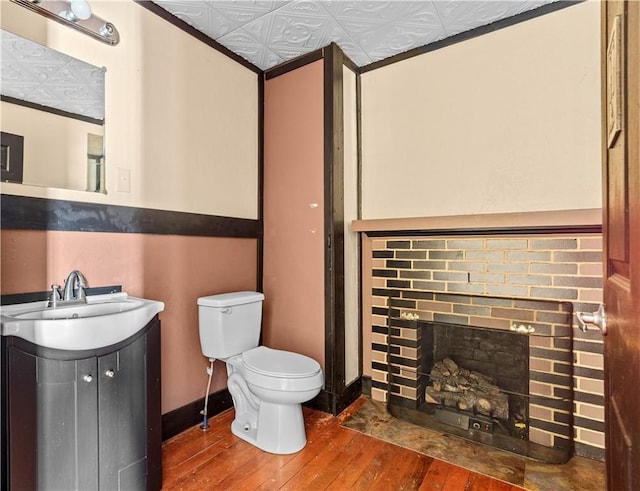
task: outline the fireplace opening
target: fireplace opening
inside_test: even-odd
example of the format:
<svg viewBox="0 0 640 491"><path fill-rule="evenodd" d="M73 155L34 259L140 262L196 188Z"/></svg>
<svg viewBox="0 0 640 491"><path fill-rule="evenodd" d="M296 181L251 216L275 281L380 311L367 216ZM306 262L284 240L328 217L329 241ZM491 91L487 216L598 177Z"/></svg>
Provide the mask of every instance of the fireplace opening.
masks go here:
<svg viewBox="0 0 640 491"><path fill-rule="evenodd" d="M564 303L495 299L494 302L518 302L529 314L514 313L520 320L511 319L503 328L417 320L390 308L388 346L388 409L394 416L431 428L549 463L565 463L573 454L572 412L573 408L571 314Z"/></svg>
<svg viewBox="0 0 640 491"><path fill-rule="evenodd" d="M427 323L423 328L423 348L425 355L423 371L427 376L424 402L435 405L436 418L443 422L449 421L451 410L465 415L463 426L490 433L499 432L521 439L527 438L528 406L524 397L528 392L528 337L500 331L466 326Z"/></svg>

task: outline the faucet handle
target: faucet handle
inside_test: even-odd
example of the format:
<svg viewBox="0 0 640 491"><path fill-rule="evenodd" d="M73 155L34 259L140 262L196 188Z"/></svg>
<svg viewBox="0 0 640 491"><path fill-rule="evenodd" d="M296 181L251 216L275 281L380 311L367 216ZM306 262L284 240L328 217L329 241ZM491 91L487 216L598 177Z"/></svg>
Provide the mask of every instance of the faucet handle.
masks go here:
<svg viewBox="0 0 640 491"><path fill-rule="evenodd" d="M60 287L60 285L52 284L51 287L51 293L48 306L55 308L57 306L57 302L62 299Z"/></svg>
<svg viewBox="0 0 640 491"><path fill-rule="evenodd" d="M51 287L51 298L54 299L54 298L59 299L61 298L61 286L56 284L52 284Z"/></svg>

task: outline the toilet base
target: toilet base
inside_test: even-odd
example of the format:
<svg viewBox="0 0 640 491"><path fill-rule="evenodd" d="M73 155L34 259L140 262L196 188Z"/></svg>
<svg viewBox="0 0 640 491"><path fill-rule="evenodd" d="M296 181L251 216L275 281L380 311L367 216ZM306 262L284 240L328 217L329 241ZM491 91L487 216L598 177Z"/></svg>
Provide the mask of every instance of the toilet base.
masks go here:
<svg viewBox="0 0 640 491"><path fill-rule="evenodd" d="M232 434L267 452L275 454L290 454L300 451L306 444L306 437L301 404L277 404L261 401L259 405L257 425L252 425L247 415L237 414L231 426Z"/></svg>

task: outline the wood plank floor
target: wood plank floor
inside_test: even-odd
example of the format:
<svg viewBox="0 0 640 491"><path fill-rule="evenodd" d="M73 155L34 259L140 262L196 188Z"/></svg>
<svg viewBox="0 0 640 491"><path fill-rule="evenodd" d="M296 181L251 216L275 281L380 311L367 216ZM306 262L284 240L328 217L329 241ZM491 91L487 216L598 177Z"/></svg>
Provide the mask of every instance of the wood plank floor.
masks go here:
<svg viewBox="0 0 640 491"><path fill-rule="evenodd" d="M382 490L513 491L523 489L518 487L371 437L341 426L342 422L364 402L360 398L338 417L304 408L308 444L304 449L294 455L275 455L264 452L232 435L230 425L234 415L233 409L209 419L209 429L205 431L196 426L163 443L163 490L350 490Z"/></svg>

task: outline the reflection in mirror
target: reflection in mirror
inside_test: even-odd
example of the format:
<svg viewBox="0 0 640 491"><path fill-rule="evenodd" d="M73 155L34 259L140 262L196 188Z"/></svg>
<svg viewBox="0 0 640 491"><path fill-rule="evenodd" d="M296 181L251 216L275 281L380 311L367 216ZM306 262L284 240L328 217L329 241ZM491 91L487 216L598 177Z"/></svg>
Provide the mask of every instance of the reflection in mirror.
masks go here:
<svg viewBox="0 0 640 491"><path fill-rule="evenodd" d="M104 178L105 171L104 150L104 118L105 70L2 30L1 35L1 107L0 120L3 134L22 137L23 146L21 179L10 177L3 171L2 180L34 185L105 193Z"/></svg>

